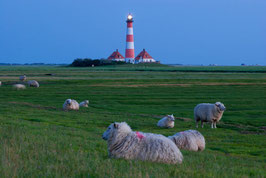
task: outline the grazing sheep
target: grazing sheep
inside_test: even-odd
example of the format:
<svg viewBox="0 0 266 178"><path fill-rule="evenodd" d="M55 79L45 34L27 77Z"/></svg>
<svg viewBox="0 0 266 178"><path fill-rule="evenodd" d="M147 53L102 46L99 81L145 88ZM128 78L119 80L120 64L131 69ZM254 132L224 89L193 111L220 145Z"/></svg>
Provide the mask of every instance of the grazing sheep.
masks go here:
<svg viewBox="0 0 266 178"><path fill-rule="evenodd" d="M64 102L63 106L63 110L79 110L79 105L77 101L76 100L68 99Z"/></svg>
<svg viewBox="0 0 266 178"><path fill-rule="evenodd" d="M38 88L39 87L39 83L35 80L31 80L29 81L28 82L28 86L30 87L34 87Z"/></svg>
<svg viewBox="0 0 266 178"><path fill-rule="evenodd" d="M22 84L15 84L14 83L13 88L17 90L22 90L26 88L26 86Z"/></svg>
<svg viewBox="0 0 266 178"><path fill-rule="evenodd" d="M20 82L21 81L25 81L26 79L26 75L25 74L19 77Z"/></svg>
<svg viewBox="0 0 266 178"><path fill-rule="evenodd" d="M172 136L167 137L172 140L176 145L179 149L183 149L191 151L203 151L205 148L205 140L202 134L199 132L195 130L186 130L188 131L180 132L179 132Z"/></svg>
<svg viewBox="0 0 266 178"><path fill-rule="evenodd" d="M226 109L224 105L220 102L216 102L215 104L211 104L207 103L198 104L194 109L194 118L196 122L196 126L198 129L198 121L201 121L201 127L203 128L204 121L205 122L211 122L211 128L216 128L216 124L222 117L223 113L225 110Z"/></svg>
<svg viewBox="0 0 266 178"><path fill-rule="evenodd" d="M159 162L164 163L171 164L182 163L183 158L182 154L176 145L169 139L162 135L157 134L137 132L133 132L130 127L125 121L120 123L114 123L109 126L107 130L103 133L102 138L108 142L108 152L110 157L114 158L135 159L145 161Z"/></svg>
<svg viewBox="0 0 266 178"><path fill-rule="evenodd" d="M82 102L79 104L79 107L88 107L89 101L90 100L86 100Z"/></svg>
<svg viewBox="0 0 266 178"><path fill-rule="evenodd" d="M162 119L158 121L157 126L160 127L169 128L173 128L174 127L174 123L175 119L173 115L172 113L172 115L168 115L163 118Z"/></svg>

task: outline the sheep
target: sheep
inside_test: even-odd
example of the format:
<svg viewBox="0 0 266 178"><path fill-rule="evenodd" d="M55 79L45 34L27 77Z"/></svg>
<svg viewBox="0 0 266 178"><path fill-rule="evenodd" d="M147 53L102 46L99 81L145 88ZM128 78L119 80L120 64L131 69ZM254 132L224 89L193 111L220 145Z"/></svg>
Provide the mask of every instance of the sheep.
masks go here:
<svg viewBox="0 0 266 178"><path fill-rule="evenodd" d="M68 99L64 102L63 106L63 110L66 110L64 111L69 110L79 110L79 105L77 101L72 99Z"/></svg>
<svg viewBox="0 0 266 178"><path fill-rule="evenodd" d="M220 102L216 102L215 104L205 103L198 104L194 109L194 117L196 124L197 129L198 127L198 121L201 121L201 127L203 128L204 121L205 122L211 122L211 128L216 128L216 124L222 117L224 110L225 112L226 107Z"/></svg>
<svg viewBox="0 0 266 178"><path fill-rule="evenodd" d="M25 81L26 79L26 75L25 74L19 77L20 82L21 81Z"/></svg>
<svg viewBox="0 0 266 178"><path fill-rule="evenodd" d="M39 83L35 80L30 80L29 82L28 80L28 85L29 87L33 87L38 88L39 87Z"/></svg>
<svg viewBox="0 0 266 178"><path fill-rule="evenodd" d="M88 107L89 101L90 100L86 100L82 102L79 104L79 107Z"/></svg>
<svg viewBox="0 0 266 178"><path fill-rule="evenodd" d="M157 126L160 127L169 128L173 128L174 127L174 123L175 119L173 115L172 113L172 115L168 115L164 117L160 120L158 121Z"/></svg>
<svg viewBox="0 0 266 178"><path fill-rule="evenodd" d="M22 84L15 84L14 83L13 88L17 90L21 90L26 89L26 86Z"/></svg>
<svg viewBox="0 0 266 178"><path fill-rule="evenodd" d="M128 124L125 122L118 123L116 122L109 125L108 129L103 133L102 138L107 141L108 145L108 151L109 157L114 158L123 158L129 160L135 159L137 160L157 162L172 164L182 163L183 158L182 154L176 145L169 139L163 135L148 133L137 132L133 132Z"/></svg>
<svg viewBox="0 0 266 178"><path fill-rule="evenodd" d="M191 151L203 151L205 148L205 141L204 137L201 133L196 130L186 130L188 131L180 132L179 132L172 136L167 137L174 142L179 149L183 149Z"/></svg>

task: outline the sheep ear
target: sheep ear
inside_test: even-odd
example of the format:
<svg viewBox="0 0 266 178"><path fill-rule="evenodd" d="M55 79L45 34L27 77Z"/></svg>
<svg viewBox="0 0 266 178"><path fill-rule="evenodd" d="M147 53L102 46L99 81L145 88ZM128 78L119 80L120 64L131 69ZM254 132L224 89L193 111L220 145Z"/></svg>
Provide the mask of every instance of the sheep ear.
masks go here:
<svg viewBox="0 0 266 178"><path fill-rule="evenodd" d="M114 123L114 128L118 128L118 124L116 123Z"/></svg>

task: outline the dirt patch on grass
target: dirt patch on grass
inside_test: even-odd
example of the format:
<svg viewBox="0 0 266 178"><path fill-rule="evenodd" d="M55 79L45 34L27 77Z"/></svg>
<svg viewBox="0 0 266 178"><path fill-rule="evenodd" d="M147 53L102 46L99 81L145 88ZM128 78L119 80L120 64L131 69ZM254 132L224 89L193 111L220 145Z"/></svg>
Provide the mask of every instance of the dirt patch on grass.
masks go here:
<svg viewBox="0 0 266 178"><path fill-rule="evenodd" d="M186 86L190 86L192 84L141 84L137 85L126 85L129 87L143 87L158 86L184 86L182 87Z"/></svg>
<svg viewBox="0 0 266 178"><path fill-rule="evenodd" d="M195 85L204 85L209 86L224 85L259 85L257 84L262 85L266 85L266 83L234 83L236 82L228 83L221 83L213 82L211 83L198 83Z"/></svg>
<svg viewBox="0 0 266 178"><path fill-rule="evenodd" d="M89 86L98 87L143 87L160 86L177 86L186 87L194 85L209 86L214 86L231 85L266 85L266 83L221 83L214 82L210 83L191 83L187 84L183 83L177 84L165 84L161 83L151 84L131 84L133 85L127 84L95 84Z"/></svg>
<svg viewBox="0 0 266 178"><path fill-rule="evenodd" d="M7 103L13 104L24 105L29 106L33 108L42 109L48 109L59 110L61 110L55 107L46 106L42 106L37 104L34 104L26 102L9 102Z"/></svg>
<svg viewBox="0 0 266 178"><path fill-rule="evenodd" d="M132 88L137 87L144 87L159 86L184 86L182 87L186 86L190 86L192 84L134 84L130 85L126 84L125 85L121 84L123 85L119 84L111 84L107 85L103 84L93 84L95 85L91 85L89 86L100 87L134 87Z"/></svg>
<svg viewBox="0 0 266 178"><path fill-rule="evenodd" d="M186 122L189 122L193 120L190 118L176 117L174 118L177 120L182 120Z"/></svg>
<svg viewBox="0 0 266 178"><path fill-rule="evenodd" d="M223 125L223 127L230 129L239 131L242 134L249 134L262 135L266 135L266 126L258 127L249 125L235 124L230 124L221 122L221 125Z"/></svg>
<svg viewBox="0 0 266 178"><path fill-rule="evenodd" d="M244 130L246 131L240 131L241 134L253 134L260 135L260 133L252 131L248 131Z"/></svg>
<svg viewBox="0 0 266 178"><path fill-rule="evenodd" d="M109 87L107 86L112 87L144 87L159 86L180 86L185 87L193 85L191 84L162 84L159 83L155 84L107 84L109 85L103 84L94 84L89 86L104 87Z"/></svg>
<svg viewBox="0 0 266 178"><path fill-rule="evenodd" d="M261 129L265 131L266 131L266 126L260 126L262 127L258 127Z"/></svg>

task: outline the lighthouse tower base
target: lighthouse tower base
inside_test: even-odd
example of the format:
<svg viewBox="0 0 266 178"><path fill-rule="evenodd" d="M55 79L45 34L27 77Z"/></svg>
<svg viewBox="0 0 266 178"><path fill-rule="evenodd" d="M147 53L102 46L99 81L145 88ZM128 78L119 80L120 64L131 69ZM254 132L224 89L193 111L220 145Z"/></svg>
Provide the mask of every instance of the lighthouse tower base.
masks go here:
<svg viewBox="0 0 266 178"><path fill-rule="evenodd" d="M136 64L135 63L135 59L133 58L127 58L124 60L128 63Z"/></svg>

